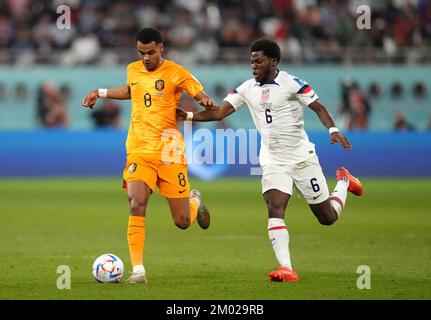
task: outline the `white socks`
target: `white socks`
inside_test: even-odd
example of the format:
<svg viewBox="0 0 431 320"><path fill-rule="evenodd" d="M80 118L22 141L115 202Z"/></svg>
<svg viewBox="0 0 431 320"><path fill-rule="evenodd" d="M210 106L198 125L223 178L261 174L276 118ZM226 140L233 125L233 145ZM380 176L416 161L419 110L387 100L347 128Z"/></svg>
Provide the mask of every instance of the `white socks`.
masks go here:
<svg viewBox="0 0 431 320"><path fill-rule="evenodd" d="M268 232L269 238L273 247L276 257L281 267L285 267L292 268L289 249L289 235L285 223L283 219L275 218L268 218Z"/></svg>
<svg viewBox="0 0 431 320"><path fill-rule="evenodd" d="M281 267L286 267L292 269L292 267L289 249L289 234L285 224L284 219L274 218L268 218L268 234L274 251L277 259ZM335 210L339 217L346 203L347 194L349 185L349 181L347 179L339 180L334 190L331 194L329 198L332 206Z"/></svg>
<svg viewBox="0 0 431 320"><path fill-rule="evenodd" d="M349 181L346 179L341 179L343 180L339 180L329 198L332 206L335 210L337 213L338 217L340 217L342 211L345 205L347 196L347 190L349 186Z"/></svg>
<svg viewBox="0 0 431 320"><path fill-rule="evenodd" d="M137 266L133 266L133 273L144 273L145 275L145 269L143 265L135 265Z"/></svg>

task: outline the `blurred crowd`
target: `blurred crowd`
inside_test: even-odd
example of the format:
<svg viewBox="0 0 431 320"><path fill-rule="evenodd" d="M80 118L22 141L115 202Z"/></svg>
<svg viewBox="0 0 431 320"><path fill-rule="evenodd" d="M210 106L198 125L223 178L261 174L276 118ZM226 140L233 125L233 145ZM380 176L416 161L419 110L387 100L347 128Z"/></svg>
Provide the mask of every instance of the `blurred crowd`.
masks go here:
<svg viewBox="0 0 431 320"><path fill-rule="evenodd" d="M369 83L368 88L361 88L359 84L350 78L346 78L341 83L341 95L340 104L336 114L341 128L350 131L360 131L369 129L369 121L373 110L372 104L383 96L383 90L380 84L376 82ZM70 127L67 104L71 92L67 85L56 85L51 81L46 81L40 85L38 91L37 106L37 117L41 126L48 128L65 128ZM107 99L101 99L89 114L94 128L121 128L121 107L115 100ZM398 99L405 95L418 100L425 99L428 94L426 85L421 82L414 83L410 89L395 81L387 90L391 98ZM408 116L404 111L409 109L403 108L405 110L392 110L389 117L393 118L393 131L416 131L415 125L408 120ZM183 94L179 105L185 110L195 112L201 110L190 96ZM217 83L213 89L215 99L220 102L225 96L228 89L221 83ZM16 97L25 99L27 94L27 88L22 84L17 84L15 91ZM229 122L225 119L217 123L217 128L230 128ZM431 117L425 129L431 131Z"/></svg>
<svg viewBox="0 0 431 320"><path fill-rule="evenodd" d="M352 130L361 130L366 129L368 125L369 117L371 110L370 100L366 93L360 89L358 83L349 79L345 79L341 85L341 106L338 112L341 118L343 123L343 127Z"/></svg>
<svg viewBox="0 0 431 320"><path fill-rule="evenodd" d="M37 117L41 125L41 126L49 128L67 127L68 123L68 116L67 112L66 103L68 96L68 87L62 87L60 88L51 81L47 81L40 86L38 91L37 100Z"/></svg>
<svg viewBox="0 0 431 320"><path fill-rule="evenodd" d="M351 131L376 130L376 120L386 124L392 123L392 126L384 125L385 131L391 128L396 131L402 131L431 130L431 114L424 109L427 105L430 87L425 82L419 81L408 83L402 83L397 80L383 85L377 81L373 81L360 85L356 79L345 77L340 83L339 105L332 112L340 129ZM71 109L72 97L75 93L69 83L58 83L49 80L41 82L36 88L29 88L25 82L18 82L11 87L0 81L0 113L10 106L17 111L22 108L23 110L28 106L34 107L37 122L40 127L49 128L74 128L77 124L73 118ZM92 110L85 112L94 128L101 128L122 129L125 123L122 118L122 108L118 101L109 99L100 99ZM208 89L215 101L222 101L228 91L223 83L218 82ZM196 112L203 109L189 96L184 93L181 98L180 105L184 110ZM232 128L229 118L216 123L217 128Z"/></svg>
<svg viewBox="0 0 431 320"><path fill-rule="evenodd" d="M58 86L53 81L47 81L42 83L38 89L36 107L37 119L41 127L48 128L69 128L70 126L68 112L68 103L71 92L69 86L65 85ZM108 99L102 99L95 107L90 114L90 117L95 128L120 128L121 124L121 116L120 107L114 100ZM27 90L24 85L22 90Z"/></svg>
<svg viewBox="0 0 431 320"><path fill-rule="evenodd" d="M361 88L358 82L349 78L345 78L341 83L341 102L338 111L338 116L344 129L359 131L369 129L369 122L373 109L372 107L373 101L377 101L384 95L382 85L377 82L373 82L369 83L367 88ZM408 97L412 101L418 101L425 100L428 95L428 89L425 83L419 81L415 83L409 88L395 80L387 89L385 95L394 101ZM393 117L393 129L396 131L413 131L417 129L408 119L404 111L394 109L389 112L389 117ZM426 127L426 130L431 130L431 117ZM385 112L382 110L377 110L377 112ZM409 108L403 108L405 111Z"/></svg>
<svg viewBox="0 0 431 320"><path fill-rule="evenodd" d="M383 59L388 62L410 62L429 63L431 40L431 0L206 0L27 0L0 0L0 63L54 63L70 65L86 63L103 63L110 64L127 61L136 57L133 48L135 34L142 27L153 26L162 31L170 57L182 63L238 62L248 59L246 50L254 39L264 36L277 40L282 47L285 62L311 63L316 62L379 62ZM360 13L356 10L361 4L371 7L371 30L358 30L356 23ZM57 7L67 5L71 10L71 28L63 30L57 27L57 21L63 12L57 13Z"/></svg>

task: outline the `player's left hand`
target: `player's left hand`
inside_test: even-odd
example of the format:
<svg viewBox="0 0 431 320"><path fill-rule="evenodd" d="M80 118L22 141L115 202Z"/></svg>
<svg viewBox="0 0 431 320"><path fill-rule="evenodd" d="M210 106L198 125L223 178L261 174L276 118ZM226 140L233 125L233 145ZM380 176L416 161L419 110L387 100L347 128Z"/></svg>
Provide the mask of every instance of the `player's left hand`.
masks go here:
<svg viewBox="0 0 431 320"><path fill-rule="evenodd" d="M198 102L201 106L208 107L212 107L216 106L216 104L214 100L208 97L206 98L204 98L198 101Z"/></svg>
<svg viewBox="0 0 431 320"><path fill-rule="evenodd" d="M330 143L332 144L337 143L341 144L344 148L345 149L349 151L353 149L352 148L350 141L344 136L341 133L337 132L333 132L330 136Z"/></svg>

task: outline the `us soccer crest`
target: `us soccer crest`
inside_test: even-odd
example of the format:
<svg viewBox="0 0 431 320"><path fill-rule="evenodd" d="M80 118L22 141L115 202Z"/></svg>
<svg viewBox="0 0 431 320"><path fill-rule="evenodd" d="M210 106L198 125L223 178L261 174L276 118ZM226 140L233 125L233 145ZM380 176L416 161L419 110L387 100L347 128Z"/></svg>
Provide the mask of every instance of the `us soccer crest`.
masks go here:
<svg viewBox="0 0 431 320"><path fill-rule="evenodd" d="M261 95L261 100L266 102L267 101L269 100L270 96L270 89L268 88L266 88L262 90Z"/></svg>
<svg viewBox="0 0 431 320"><path fill-rule="evenodd" d="M158 79L160 80L156 80L155 83L155 89L159 90L157 91L162 91L164 88L164 80Z"/></svg>

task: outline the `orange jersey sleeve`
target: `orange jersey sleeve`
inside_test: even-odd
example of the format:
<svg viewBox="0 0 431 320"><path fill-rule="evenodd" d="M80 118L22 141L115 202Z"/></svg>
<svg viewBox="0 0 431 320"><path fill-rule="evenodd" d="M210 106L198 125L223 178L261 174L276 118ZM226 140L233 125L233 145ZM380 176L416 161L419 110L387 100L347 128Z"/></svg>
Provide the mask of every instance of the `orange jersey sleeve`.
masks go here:
<svg viewBox="0 0 431 320"><path fill-rule="evenodd" d="M183 67L179 67L178 72L173 76L173 80L176 84L177 82L178 88L182 91L186 91L191 97L195 97L200 91L204 90L203 86L201 84L187 69Z"/></svg>
<svg viewBox="0 0 431 320"><path fill-rule="evenodd" d="M127 71L127 82L131 91L132 108L131 117L126 146L128 154L135 153L143 154L150 159L167 159L180 157L183 161L185 145L183 137L176 124L176 111L181 95L184 90L193 97L198 93L203 90L203 86L183 67L169 60L164 60L161 66L156 71L147 71L144 66L141 60L128 64Z"/></svg>

